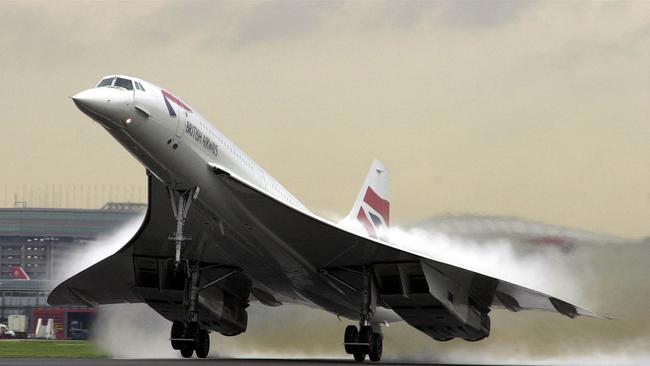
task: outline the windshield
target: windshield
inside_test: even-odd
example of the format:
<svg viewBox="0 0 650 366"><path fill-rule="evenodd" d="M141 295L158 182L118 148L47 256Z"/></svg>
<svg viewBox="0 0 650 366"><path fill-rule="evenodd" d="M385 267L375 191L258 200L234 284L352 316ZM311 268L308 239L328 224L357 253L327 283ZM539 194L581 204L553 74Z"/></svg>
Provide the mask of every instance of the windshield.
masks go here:
<svg viewBox="0 0 650 366"><path fill-rule="evenodd" d="M124 88L128 90L133 90L133 82L129 79L125 79L117 77L114 86Z"/></svg>
<svg viewBox="0 0 650 366"><path fill-rule="evenodd" d="M114 78L112 77L108 77L110 78L106 78L102 80L101 80L97 86L98 87L112 86L111 85Z"/></svg>

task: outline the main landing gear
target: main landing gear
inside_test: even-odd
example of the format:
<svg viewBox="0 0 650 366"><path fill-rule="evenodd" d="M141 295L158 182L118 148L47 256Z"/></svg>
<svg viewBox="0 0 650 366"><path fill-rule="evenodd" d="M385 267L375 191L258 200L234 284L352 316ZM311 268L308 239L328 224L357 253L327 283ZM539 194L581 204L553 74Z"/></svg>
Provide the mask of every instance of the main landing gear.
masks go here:
<svg viewBox="0 0 650 366"><path fill-rule="evenodd" d="M374 282L369 268L364 268L362 273L363 277L362 303L359 328L353 325L346 327L344 335L344 345L346 353L352 354L356 362L363 362L367 355L371 361L376 362L381 360L383 349L383 337L378 324L375 329L371 326L376 306L376 286Z"/></svg>
<svg viewBox="0 0 650 366"><path fill-rule="evenodd" d="M378 332L374 332L371 326L367 325L362 326L359 328L353 325L349 325L345 330L344 338L345 352L354 356L355 361L360 362L364 361L367 355L371 361L376 362L381 360L383 349L383 335Z"/></svg>
<svg viewBox="0 0 650 366"><path fill-rule="evenodd" d="M206 358L209 353L210 346L209 331L199 328L197 323L193 322L184 322L176 321L172 324L171 333L171 344L173 349L180 350L182 357L190 359L195 351L198 358Z"/></svg>
<svg viewBox="0 0 650 366"><path fill-rule="evenodd" d="M199 328L197 307L198 301L200 271L197 264L193 263L182 257L182 249L185 243L192 239L184 235L183 231L192 202L198 195L200 188L196 187L188 190L180 191L169 189L173 212L176 220L176 232L169 236L169 240L175 244L175 257L168 260L168 281L176 283L182 282L185 296L184 303L186 315L186 321L173 321L170 340L172 348L180 351L184 358L192 357L194 352L198 358L207 358L210 347L209 331Z"/></svg>

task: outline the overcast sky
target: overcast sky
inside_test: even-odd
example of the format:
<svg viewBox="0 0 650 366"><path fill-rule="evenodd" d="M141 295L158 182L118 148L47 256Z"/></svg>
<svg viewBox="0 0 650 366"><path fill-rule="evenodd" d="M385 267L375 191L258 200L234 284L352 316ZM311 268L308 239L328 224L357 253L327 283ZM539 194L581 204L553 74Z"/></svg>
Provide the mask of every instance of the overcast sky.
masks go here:
<svg viewBox="0 0 650 366"><path fill-rule="evenodd" d="M392 171L392 222L407 224L441 213L513 215L550 223L631 237L650 234L650 2L623 2L356 2L140 2L136 3L0 2L0 106L3 141L0 145L0 206L13 206L13 193L31 185L111 187L117 185L144 198L145 170L103 130L78 111L67 97L94 85L103 75L117 73L135 75L165 87L191 104L263 166L309 207L328 216L344 216L352 205L372 158L380 158Z"/></svg>

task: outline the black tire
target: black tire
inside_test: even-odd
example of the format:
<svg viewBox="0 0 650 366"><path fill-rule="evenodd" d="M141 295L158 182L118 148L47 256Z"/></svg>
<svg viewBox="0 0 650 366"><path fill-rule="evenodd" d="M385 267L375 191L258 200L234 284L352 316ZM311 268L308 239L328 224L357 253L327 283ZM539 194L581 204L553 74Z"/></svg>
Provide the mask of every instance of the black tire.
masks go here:
<svg viewBox="0 0 650 366"><path fill-rule="evenodd" d="M369 353L372 344L373 332L371 327L369 326L362 326L359 331L359 343L366 343L370 346L359 346L362 347L366 347L362 349L365 354Z"/></svg>
<svg viewBox="0 0 650 366"><path fill-rule="evenodd" d="M356 362L362 362L365 360L366 354L362 352L354 352L353 355Z"/></svg>
<svg viewBox="0 0 650 366"><path fill-rule="evenodd" d="M178 321L174 321L172 325L171 330L170 338L174 339L175 338L183 338L184 333L185 329L185 324L182 322ZM172 348L176 350L180 350L183 345L183 341L176 341L172 340L171 343Z"/></svg>
<svg viewBox="0 0 650 366"><path fill-rule="evenodd" d="M183 338L189 339L193 339L196 341L192 344L192 348L196 348L194 346L195 344L198 339L199 328L197 323L193 322L190 322L185 324L185 330Z"/></svg>
<svg viewBox="0 0 650 366"><path fill-rule="evenodd" d="M201 329L198 333L198 337L196 347L196 356L199 358L205 358L208 356L210 347L210 341L209 334L207 330Z"/></svg>
<svg viewBox="0 0 650 366"><path fill-rule="evenodd" d="M181 354L183 358L191 358L194 352L194 348L190 345L184 345L180 350Z"/></svg>
<svg viewBox="0 0 650 366"><path fill-rule="evenodd" d="M370 347L369 358L372 362L377 362L381 360L383 349L383 338L382 334L378 333L374 333L372 338L372 342Z"/></svg>
<svg viewBox="0 0 650 366"><path fill-rule="evenodd" d="M359 334L357 327L353 325L350 325L346 327L344 335L345 351L349 354L353 354L355 351L357 347L351 345L347 345L347 343L354 343L358 342L358 338Z"/></svg>

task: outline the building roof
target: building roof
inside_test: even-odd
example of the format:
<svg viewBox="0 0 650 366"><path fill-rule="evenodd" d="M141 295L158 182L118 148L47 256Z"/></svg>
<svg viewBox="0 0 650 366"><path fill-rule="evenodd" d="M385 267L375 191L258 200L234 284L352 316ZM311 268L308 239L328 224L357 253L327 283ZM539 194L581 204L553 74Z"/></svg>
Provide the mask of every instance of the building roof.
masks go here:
<svg viewBox="0 0 650 366"><path fill-rule="evenodd" d="M120 225L143 213L147 205L116 203L109 203L100 209L69 209L47 208L0 208L0 237L13 236L56 237L68 237L82 239L89 239L94 238L101 234L109 232Z"/></svg>

